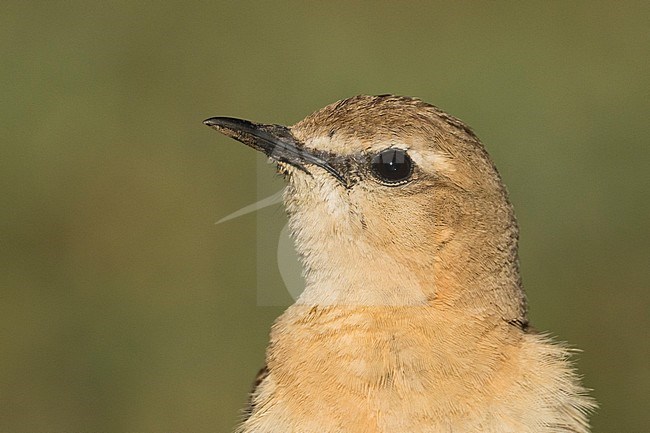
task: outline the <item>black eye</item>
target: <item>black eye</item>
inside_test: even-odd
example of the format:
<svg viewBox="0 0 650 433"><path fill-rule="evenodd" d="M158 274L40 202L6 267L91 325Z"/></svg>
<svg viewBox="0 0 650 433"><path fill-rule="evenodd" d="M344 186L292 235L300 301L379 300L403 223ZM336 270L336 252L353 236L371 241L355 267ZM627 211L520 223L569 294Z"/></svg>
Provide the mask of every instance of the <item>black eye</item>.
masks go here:
<svg viewBox="0 0 650 433"><path fill-rule="evenodd" d="M395 148L389 148L372 157L371 166L373 174L382 182L389 185L397 185L405 183L410 177L413 171L413 162L404 150Z"/></svg>

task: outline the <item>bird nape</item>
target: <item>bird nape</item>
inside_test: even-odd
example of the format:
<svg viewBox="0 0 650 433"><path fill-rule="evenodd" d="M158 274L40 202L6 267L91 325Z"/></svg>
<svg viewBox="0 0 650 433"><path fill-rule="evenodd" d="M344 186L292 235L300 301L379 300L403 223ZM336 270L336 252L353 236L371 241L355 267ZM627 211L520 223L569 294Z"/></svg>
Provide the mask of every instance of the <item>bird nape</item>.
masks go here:
<svg viewBox="0 0 650 433"><path fill-rule="evenodd" d="M513 209L502 181L485 148L471 129L458 119L419 99L389 95L352 97L327 106L290 127L260 124L220 116L206 120L205 124L268 155L287 180L284 201L295 246L304 266L305 286L303 293L273 324L265 367L257 378L245 418L236 431L243 433L381 433L447 432L588 433L588 414L596 406L580 383L566 347L528 327L526 301L520 280L517 251L518 231Z"/></svg>

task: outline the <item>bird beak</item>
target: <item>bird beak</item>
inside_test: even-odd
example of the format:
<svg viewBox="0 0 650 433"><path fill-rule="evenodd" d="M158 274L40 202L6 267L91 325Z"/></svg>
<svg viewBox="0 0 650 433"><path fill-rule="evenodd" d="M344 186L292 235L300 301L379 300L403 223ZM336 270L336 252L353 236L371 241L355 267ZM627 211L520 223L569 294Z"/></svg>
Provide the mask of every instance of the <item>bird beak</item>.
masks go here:
<svg viewBox="0 0 650 433"><path fill-rule="evenodd" d="M241 119L225 117L214 117L206 120L202 123L257 150L262 152L275 161L287 163L307 173L311 174L304 165L312 164L322 168L332 175L345 186L345 178L323 157L326 155L307 150L293 135L288 127L272 124L260 124Z"/></svg>

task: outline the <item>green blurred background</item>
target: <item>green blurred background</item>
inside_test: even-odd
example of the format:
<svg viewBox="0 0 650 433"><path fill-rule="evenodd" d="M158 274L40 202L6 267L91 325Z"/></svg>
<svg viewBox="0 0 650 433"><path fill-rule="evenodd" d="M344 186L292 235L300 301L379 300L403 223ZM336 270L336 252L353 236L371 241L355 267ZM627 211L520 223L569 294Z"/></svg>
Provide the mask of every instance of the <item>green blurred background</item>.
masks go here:
<svg viewBox="0 0 650 433"><path fill-rule="evenodd" d="M278 235L285 218L279 205L215 226L218 219L281 188L282 184L254 152L201 125L202 119L221 114L289 125L331 101L361 93L394 93L418 96L467 121L487 145L509 187L521 226L521 262L534 325L582 349L577 365L602 407L593 420L594 432L648 432L650 289L650 232L648 225L650 182L650 2L368 2L262 2L4 1L0 18L1 142L0 194L0 433L144 432L229 432L236 422L254 374L262 364L269 326L284 307L259 306L258 286L283 288L278 272L270 268L259 279L260 263L273 263L274 243L258 240Z"/></svg>

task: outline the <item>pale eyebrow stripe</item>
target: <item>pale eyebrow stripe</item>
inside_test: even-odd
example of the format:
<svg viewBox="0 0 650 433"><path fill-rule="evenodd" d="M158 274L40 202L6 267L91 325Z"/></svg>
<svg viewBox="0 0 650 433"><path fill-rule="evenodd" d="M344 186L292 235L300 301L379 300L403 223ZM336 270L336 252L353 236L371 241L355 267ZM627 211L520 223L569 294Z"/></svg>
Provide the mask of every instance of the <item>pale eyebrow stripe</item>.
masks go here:
<svg viewBox="0 0 650 433"><path fill-rule="evenodd" d="M455 171L455 168L448 156L436 151L429 150L419 151L411 149L407 152L416 164L425 169L432 169L436 172L441 173L449 173Z"/></svg>

